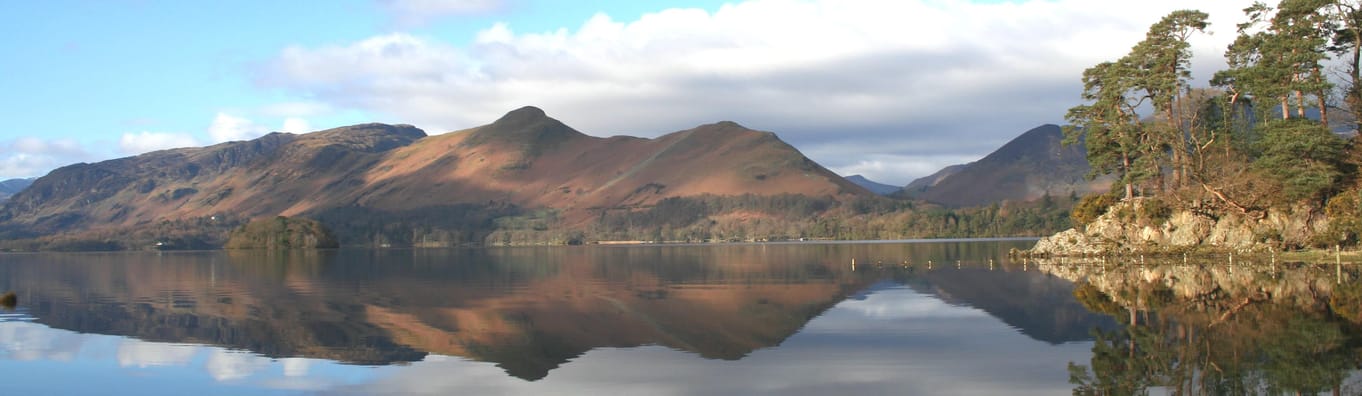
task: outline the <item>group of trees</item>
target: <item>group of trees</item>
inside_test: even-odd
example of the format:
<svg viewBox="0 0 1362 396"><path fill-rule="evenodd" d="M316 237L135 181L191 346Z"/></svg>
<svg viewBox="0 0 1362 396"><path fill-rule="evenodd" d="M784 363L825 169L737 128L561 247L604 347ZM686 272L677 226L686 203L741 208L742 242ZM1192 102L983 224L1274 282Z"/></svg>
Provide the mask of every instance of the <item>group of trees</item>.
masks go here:
<svg viewBox="0 0 1362 396"><path fill-rule="evenodd" d="M1312 213L1327 206L1343 210L1341 216L1362 214L1362 208L1327 205L1329 200L1345 192L1357 193L1358 146L1335 133L1335 128L1357 130L1362 107L1362 0L1283 0L1274 6L1259 2L1245 9L1247 21L1237 26L1237 37L1224 53L1230 68L1217 72L1207 86L1195 87L1190 83L1190 39L1207 31L1209 15L1195 10L1177 10L1151 26L1145 38L1117 61L1103 62L1083 72L1084 104L1069 109L1065 143L1085 142L1094 175L1115 174L1119 195L1130 198L1140 195L1161 195L1177 197L1169 201L1181 204L1211 202L1223 208L1256 217L1264 216L1269 208L1305 205ZM1355 243L1359 230L1334 230Z"/></svg>
<svg viewBox="0 0 1362 396"><path fill-rule="evenodd" d="M843 202L831 197L814 197L792 194L768 196L748 194L737 196L717 196L709 195L667 198L647 208L602 211L598 219L576 236L589 240L632 240L670 242L793 240L802 238L843 240L948 237L1033 236L1056 232L1070 226L1069 209L1077 200L1077 196L1053 197L1047 195L1036 201L1023 203L1008 202L973 208L947 208L932 204L874 196L858 197ZM529 230L505 233L511 241L534 240ZM550 230L541 234L551 238L562 235Z"/></svg>

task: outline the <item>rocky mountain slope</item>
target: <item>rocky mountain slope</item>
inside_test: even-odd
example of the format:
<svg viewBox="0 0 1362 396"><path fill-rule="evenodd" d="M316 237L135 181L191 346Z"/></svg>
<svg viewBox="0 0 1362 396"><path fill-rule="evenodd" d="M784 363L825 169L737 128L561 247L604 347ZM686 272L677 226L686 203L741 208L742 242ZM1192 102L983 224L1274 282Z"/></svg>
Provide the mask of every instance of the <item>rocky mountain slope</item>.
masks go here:
<svg viewBox="0 0 1362 396"><path fill-rule="evenodd" d="M229 142L207 147L166 150L91 164L74 164L53 171L0 207L0 240L71 234L109 237L157 225L238 221L267 216L296 216L320 219L329 227L342 228L341 238L379 233L411 235L414 229L437 229L467 240L477 240L476 230L489 228L498 218L548 210L554 221L568 226L585 224L607 210L646 207L669 197L749 194L763 196L794 194L816 197L857 197L871 194L822 167L769 132L750 130L730 121L710 124L650 139L622 136L601 138L584 135L530 106L513 111L488 125L431 137L409 125L362 124L299 135L274 133L249 141Z"/></svg>
<svg viewBox="0 0 1362 396"><path fill-rule="evenodd" d="M1083 145L1062 146L1063 135L1059 126L1046 124L1029 130L978 161L946 168L934 174L914 181L904 188L903 194L953 207L978 206L1005 201L1024 201L1036 199L1048 193L1053 196L1066 196L1075 191L1079 195L1106 191L1111 183L1107 179L1086 180L1085 175L1090 171Z"/></svg>

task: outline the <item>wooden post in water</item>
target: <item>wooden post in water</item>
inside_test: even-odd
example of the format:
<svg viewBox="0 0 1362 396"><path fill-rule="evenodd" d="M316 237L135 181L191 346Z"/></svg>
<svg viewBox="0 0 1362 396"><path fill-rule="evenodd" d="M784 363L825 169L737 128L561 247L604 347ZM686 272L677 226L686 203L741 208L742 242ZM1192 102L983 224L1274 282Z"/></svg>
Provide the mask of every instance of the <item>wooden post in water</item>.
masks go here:
<svg viewBox="0 0 1362 396"><path fill-rule="evenodd" d="M1342 279L1341 264L1341 245L1336 245L1336 284L1341 284Z"/></svg>
<svg viewBox="0 0 1362 396"><path fill-rule="evenodd" d="M851 260L851 271L854 272L855 272L856 268L855 260L853 257Z"/></svg>

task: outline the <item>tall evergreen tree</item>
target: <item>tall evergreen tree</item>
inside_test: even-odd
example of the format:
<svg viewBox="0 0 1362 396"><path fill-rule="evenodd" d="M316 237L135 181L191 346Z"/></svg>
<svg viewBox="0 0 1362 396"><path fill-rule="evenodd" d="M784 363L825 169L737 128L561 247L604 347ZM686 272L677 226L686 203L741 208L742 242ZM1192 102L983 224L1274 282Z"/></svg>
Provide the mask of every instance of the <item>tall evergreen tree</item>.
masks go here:
<svg viewBox="0 0 1362 396"><path fill-rule="evenodd" d="M1304 119L1307 108L1317 108L1321 115L1321 121L1327 125L1327 98L1332 85L1324 76L1322 62L1328 58L1327 47L1336 25L1326 12L1334 8L1333 0L1283 0L1274 8L1259 2L1244 10L1250 21L1237 26L1240 34L1230 46L1225 55L1231 68L1217 74L1216 82L1230 86L1236 93L1248 95L1261 104L1271 102L1276 103L1283 119L1294 116Z"/></svg>
<svg viewBox="0 0 1362 396"><path fill-rule="evenodd" d="M1084 99L1093 103L1070 108L1066 118L1071 125L1065 129L1067 143L1085 142L1094 174L1116 174L1119 183L1124 186L1126 198L1133 198L1136 184L1152 179L1161 180L1165 154L1171 152L1175 171L1175 183L1181 183L1181 175L1185 170L1187 142L1175 104L1190 74L1188 70L1191 55L1188 40L1193 33L1204 30L1207 26L1207 13L1193 10L1180 10L1171 13L1152 26L1145 39L1136 45L1129 54L1114 62L1105 62L1084 71ZM1154 124L1142 123L1137 110L1146 103L1153 105L1162 118Z"/></svg>
<svg viewBox="0 0 1362 396"><path fill-rule="evenodd" d="M1179 112L1177 104L1190 77L1190 64L1191 54L1189 40L1194 33L1204 32L1208 24L1208 14L1195 10L1179 10L1171 13L1150 27L1145 40L1137 44L1128 56L1138 68L1136 88L1142 90L1160 116L1156 124L1148 125L1150 140L1144 147L1153 158L1159 158L1166 152L1170 157L1174 188L1180 187L1188 166L1188 151L1184 115ZM1161 173L1162 161L1156 161L1150 165L1158 168L1153 171Z"/></svg>

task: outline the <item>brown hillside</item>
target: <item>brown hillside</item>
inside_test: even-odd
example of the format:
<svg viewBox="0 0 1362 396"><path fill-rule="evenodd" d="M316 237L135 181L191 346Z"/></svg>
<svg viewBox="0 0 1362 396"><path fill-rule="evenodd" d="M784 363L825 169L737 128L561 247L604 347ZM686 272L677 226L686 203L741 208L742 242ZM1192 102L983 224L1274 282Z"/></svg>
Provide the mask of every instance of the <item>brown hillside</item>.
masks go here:
<svg viewBox="0 0 1362 396"><path fill-rule="evenodd" d="M92 164L75 164L54 171L8 201L0 212L0 237L28 237L104 229L111 230L183 219L226 215L235 218L286 216L317 217L370 228L399 217L441 229L464 228L512 212L542 208L557 210L569 224L593 218L593 209L645 207L667 197L703 195L784 194L846 198L871 194L820 166L769 132L754 131L728 121L706 125L652 139L625 137L596 138L577 132L534 107L514 110L491 124L428 138L421 130L405 125L364 124L299 135L275 133L254 140L156 152Z"/></svg>
<svg viewBox="0 0 1362 396"><path fill-rule="evenodd" d="M394 152L364 176L369 189L361 191L358 204L392 208L411 208L437 205L456 197L463 202L503 201L529 207L548 207L569 210L648 205L666 197L708 194L720 195L797 193L813 196L860 194L865 192L810 160L771 133L751 130L731 122L710 124L652 139L625 137L598 138L584 135L549 117L537 108L522 108L488 125L428 138ZM411 194L406 192L425 189L429 193Z"/></svg>
<svg viewBox="0 0 1362 396"><path fill-rule="evenodd" d="M297 212L320 203L319 197L355 186L350 181L381 159L386 151L409 144L426 135L421 130L405 125L364 124L299 135L273 133L251 141L231 142L206 147L166 150L91 164L75 164L54 170L8 201L0 212L0 229L39 235L86 229L111 228L149 224L157 221L228 214L240 217L255 217Z"/></svg>

